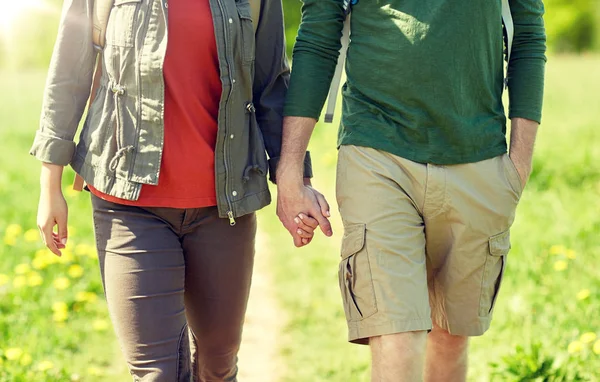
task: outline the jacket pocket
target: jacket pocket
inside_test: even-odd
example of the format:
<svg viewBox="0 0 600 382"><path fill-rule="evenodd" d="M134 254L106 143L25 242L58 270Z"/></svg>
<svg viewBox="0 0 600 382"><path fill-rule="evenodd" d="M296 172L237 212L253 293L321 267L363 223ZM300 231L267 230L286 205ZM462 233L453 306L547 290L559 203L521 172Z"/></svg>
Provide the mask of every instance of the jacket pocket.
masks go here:
<svg viewBox="0 0 600 382"><path fill-rule="evenodd" d="M489 251L485 261L482 282L479 313L479 317L488 317L492 312L494 308L506 267L506 258L511 246L510 243L510 231L508 230L489 238Z"/></svg>
<svg viewBox="0 0 600 382"><path fill-rule="evenodd" d="M111 11L107 27L106 36L106 43L110 45L125 47L133 47L134 43L134 27L136 16L142 0L115 0L113 7Z"/></svg>
<svg viewBox="0 0 600 382"><path fill-rule="evenodd" d="M251 6L249 2L244 0L236 2L236 6L240 21L240 27L243 62L246 64L251 64L255 58L255 38Z"/></svg>
<svg viewBox="0 0 600 382"><path fill-rule="evenodd" d="M366 224L353 224L345 227L345 232L342 240L341 255L341 261L339 267L339 281L346 317L349 322L362 320L371 316L377 312L376 298L373 284L371 268L365 243L366 239Z"/></svg>
<svg viewBox="0 0 600 382"><path fill-rule="evenodd" d="M246 167L244 171L243 178L245 182L249 181L252 174L256 173L262 177L266 177L268 169L268 164L263 136L256 121L254 104L248 103L246 106L246 117L247 126L249 126L249 137L248 158Z"/></svg>

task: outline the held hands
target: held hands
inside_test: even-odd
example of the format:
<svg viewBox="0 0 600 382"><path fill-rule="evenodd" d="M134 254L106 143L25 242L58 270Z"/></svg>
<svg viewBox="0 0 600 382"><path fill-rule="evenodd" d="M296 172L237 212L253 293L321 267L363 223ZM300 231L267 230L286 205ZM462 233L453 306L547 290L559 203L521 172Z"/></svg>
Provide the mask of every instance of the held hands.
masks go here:
<svg viewBox="0 0 600 382"><path fill-rule="evenodd" d="M295 185L281 180L278 184L278 193L277 214L280 220L293 237L295 247L301 247L310 243L314 235L314 231L319 225L326 236L332 236L332 232L331 225L328 219L330 215L329 206L324 196L308 184L300 185Z"/></svg>

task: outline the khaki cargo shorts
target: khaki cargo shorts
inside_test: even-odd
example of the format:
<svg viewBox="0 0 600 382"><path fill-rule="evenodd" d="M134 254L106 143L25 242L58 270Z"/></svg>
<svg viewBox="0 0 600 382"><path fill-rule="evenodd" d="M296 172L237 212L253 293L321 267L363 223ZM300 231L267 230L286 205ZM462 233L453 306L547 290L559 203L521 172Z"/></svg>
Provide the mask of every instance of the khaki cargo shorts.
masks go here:
<svg viewBox="0 0 600 382"><path fill-rule="evenodd" d="M370 337L410 331L430 330L433 322L453 334L467 336L481 335L489 328L494 306L506 265L510 244L509 232L522 191L521 179L508 154L475 163L444 166L418 163L375 149L353 146L341 146L339 153L337 176L337 201L345 230L342 242L339 280L349 331L349 341L366 345Z"/></svg>

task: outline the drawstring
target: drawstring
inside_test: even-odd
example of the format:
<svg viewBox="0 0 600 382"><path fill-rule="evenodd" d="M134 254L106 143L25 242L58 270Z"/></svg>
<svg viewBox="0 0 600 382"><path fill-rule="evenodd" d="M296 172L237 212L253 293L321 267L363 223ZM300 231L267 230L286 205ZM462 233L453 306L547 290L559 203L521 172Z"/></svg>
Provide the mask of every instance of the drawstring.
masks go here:
<svg viewBox="0 0 600 382"><path fill-rule="evenodd" d="M118 165L119 160L129 152L134 150L134 146L129 146L123 147L123 143L121 141L121 105L120 98L125 92L125 87L116 83L117 82L111 82L111 90L114 96L116 126L115 127L115 135L117 147L117 151L114 156L111 160L109 164L109 169L114 172Z"/></svg>
<svg viewBox="0 0 600 382"><path fill-rule="evenodd" d="M119 161L121 157L125 156L129 151L133 151L134 147L135 146L126 146L128 147L121 148L117 151L115 155L111 160L109 164L109 169L114 172L116 169Z"/></svg>

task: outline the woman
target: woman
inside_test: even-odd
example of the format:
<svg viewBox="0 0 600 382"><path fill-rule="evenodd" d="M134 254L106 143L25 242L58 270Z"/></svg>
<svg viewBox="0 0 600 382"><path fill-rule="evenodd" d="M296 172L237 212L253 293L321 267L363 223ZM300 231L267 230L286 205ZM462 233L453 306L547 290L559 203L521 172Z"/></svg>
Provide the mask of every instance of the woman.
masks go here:
<svg viewBox="0 0 600 382"><path fill-rule="evenodd" d="M236 364L252 271L256 222L254 212L271 202L265 174L275 174L281 143L281 110L289 73L285 55L281 0L263 0L257 22L254 26L249 0L115 0L107 26L99 85L86 117L77 145L72 141L89 96L97 53L92 43L92 0L66 0L45 91L41 122L31 152L43 162L38 223L47 247L59 256L67 241L67 207L60 187L63 166L70 164L83 178L92 194L93 216L100 267L111 318L134 381L235 381L237 370ZM309 243L316 225L315 220L304 218L303 244ZM305 177L310 178L310 160L307 154Z"/></svg>

